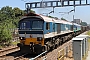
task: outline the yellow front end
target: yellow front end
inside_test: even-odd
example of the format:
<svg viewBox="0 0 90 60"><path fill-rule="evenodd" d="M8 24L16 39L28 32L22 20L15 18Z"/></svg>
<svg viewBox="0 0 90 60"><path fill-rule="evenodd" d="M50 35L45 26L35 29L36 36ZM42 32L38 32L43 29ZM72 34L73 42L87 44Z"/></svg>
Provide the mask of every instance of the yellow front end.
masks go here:
<svg viewBox="0 0 90 60"><path fill-rule="evenodd" d="M34 45L37 44L42 44L40 45L44 46L44 39L40 40L42 41L37 41L37 38L27 38L24 40L20 40L20 43L24 43L26 45L30 45L30 43L33 43Z"/></svg>

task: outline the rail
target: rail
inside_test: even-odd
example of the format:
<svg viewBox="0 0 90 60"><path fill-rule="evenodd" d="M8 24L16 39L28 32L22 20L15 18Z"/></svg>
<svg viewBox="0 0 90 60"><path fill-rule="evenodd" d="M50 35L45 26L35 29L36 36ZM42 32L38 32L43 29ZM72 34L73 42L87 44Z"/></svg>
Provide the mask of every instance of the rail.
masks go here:
<svg viewBox="0 0 90 60"><path fill-rule="evenodd" d="M13 59L15 60L19 60L24 58L22 57L28 54L24 54L15 58Z"/></svg>
<svg viewBox="0 0 90 60"><path fill-rule="evenodd" d="M5 55L16 51L19 50L19 47L14 47L12 48L4 50L1 50L0 53L0 57L5 56Z"/></svg>
<svg viewBox="0 0 90 60"><path fill-rule="evenodd" d="M46 51L33 58L29 59L30 60L34 60L38 58L44 54L46 54L48 52ZM44 60L45 60L45 59L44 58Z"/></svg>

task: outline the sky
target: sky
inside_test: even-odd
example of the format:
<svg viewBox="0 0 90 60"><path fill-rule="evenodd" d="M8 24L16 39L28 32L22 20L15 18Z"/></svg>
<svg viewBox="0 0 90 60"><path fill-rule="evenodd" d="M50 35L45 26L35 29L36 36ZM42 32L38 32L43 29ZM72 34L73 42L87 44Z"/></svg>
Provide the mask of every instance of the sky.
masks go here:
<svg viewBox="0 0 90 60"><path fill-rule="evenodd" d="M90 24L90 6L76 6L75 8L75 12L76 13L72 12L69 14L63 14L65 15L58 13L61 12L67 12L73 9L73 7L70 6L66 7L55 7L55 11L54 9L55 13L52 13L48 15L60 18L62 17L69 21L72 21L73 20L73 14L75 17L74 18L76 19L80 19L84 22L88 22L86 23ZM39 1L40 3L41 0L0 0L0 8L4 7L5 6L9 6L15 8L13 7L18 7L23 10L25 10L25 3L30 2L35 2ZM52 7L50 8L41 8L31 9L34 10L37 14L48 13L51 11L52 11ZM44 1L51 1L49 0L42 0ZM88 0L88 3L90 3L90 0ZM52 0L52 1L53 1L54 0Z"/></svg>

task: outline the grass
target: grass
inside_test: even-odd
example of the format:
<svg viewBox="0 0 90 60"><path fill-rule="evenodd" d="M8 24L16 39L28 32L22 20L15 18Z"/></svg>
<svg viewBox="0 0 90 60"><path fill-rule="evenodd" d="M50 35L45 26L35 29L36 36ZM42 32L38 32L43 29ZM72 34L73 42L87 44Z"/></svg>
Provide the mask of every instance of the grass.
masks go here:
<svg viewBox="0 0 90 60"><path fill-rule="evenodd" d="M90 37L88 40L88 49L90 52ZM88 35L90 36L90 31L88 31L87 34Z"/></svg>
<svg viewBox="0 0 90 60"><path fill-rule="evenodd" d="M88 31L87 34L88 35L90 36L90 31ZM89 43L90 41L90 37L88 41Z"/></svg>
<svg viewBox="0 0 90 60"><path fill-rule="evenodd" d="M19 44L19 41L14 41L16 42L11 42L10 45L18 46L17 45L18 42ZM4 45L0 45L0 49L7 47L5 46L7 45L2 46Z"/></svg>
<svg viewBox="0 0 90 60"><path fill-rule="evenodd" d="M90 36L90 31L88 31L87 34L88 35Z"/></svg>
<svg viewBox="0 0 90 60"><path fill-rule="evenodd" d="M18 45L16 44L20 42L18 41L10 43L13 45Z"/></svg>
<svg viewBox="0 0 90 60"><path fill-rule="evenodd" d="M1 44L0 46L0 50L2 48Z"/></svg>

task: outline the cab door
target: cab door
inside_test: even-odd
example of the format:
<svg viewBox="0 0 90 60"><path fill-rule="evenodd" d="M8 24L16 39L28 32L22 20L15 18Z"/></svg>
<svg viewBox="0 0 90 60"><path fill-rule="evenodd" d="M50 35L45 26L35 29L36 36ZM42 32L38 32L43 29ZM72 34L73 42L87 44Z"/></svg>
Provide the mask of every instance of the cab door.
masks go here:
<svg viewBox="0 0 90 60"><path fill-rule="evenodd" d="M57 34L61 32L60 25L58 22L57 27Z"/></svg>
<svg viewBox="0 0 90 60"><path fill-rule="evenodd" d="M55 23L53 23L53 32L55 32Z"/></svg>

